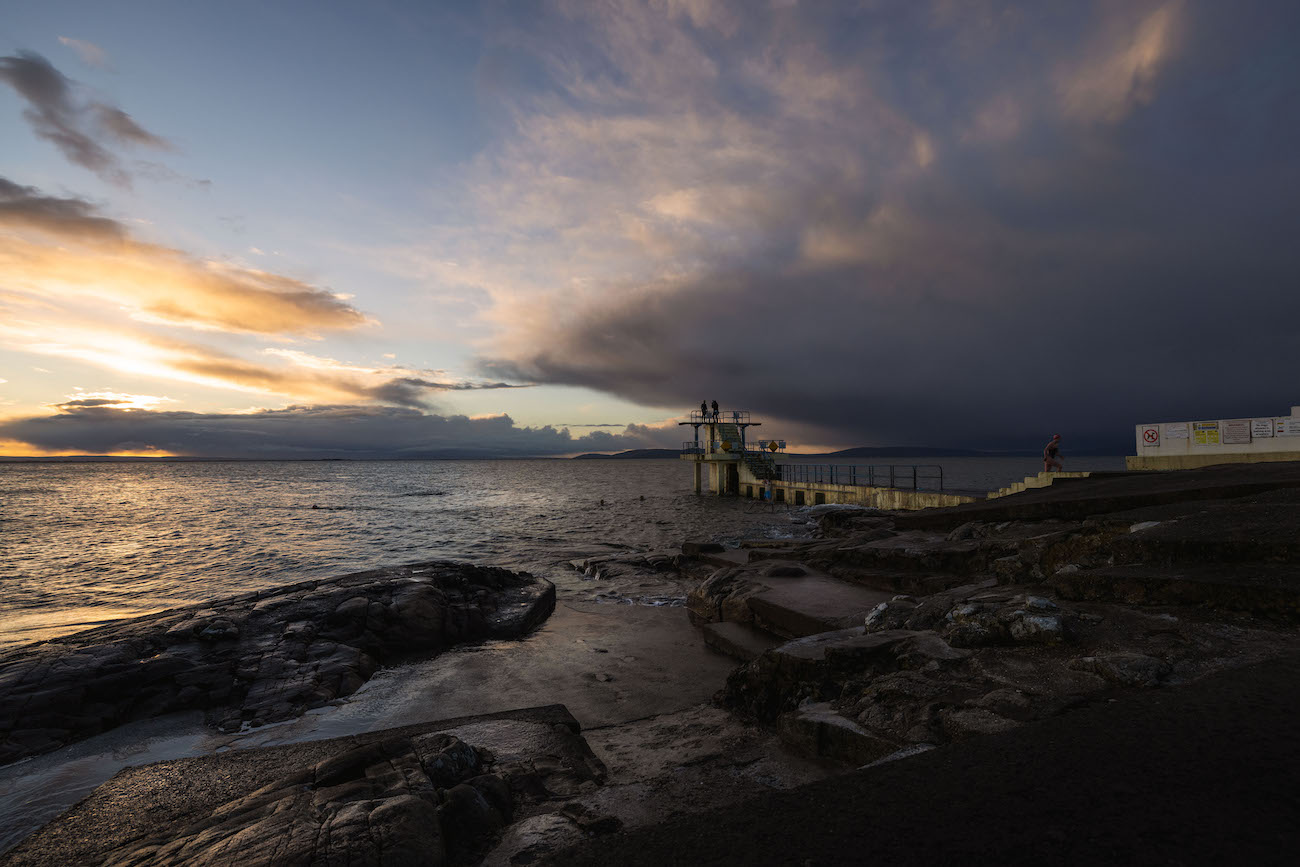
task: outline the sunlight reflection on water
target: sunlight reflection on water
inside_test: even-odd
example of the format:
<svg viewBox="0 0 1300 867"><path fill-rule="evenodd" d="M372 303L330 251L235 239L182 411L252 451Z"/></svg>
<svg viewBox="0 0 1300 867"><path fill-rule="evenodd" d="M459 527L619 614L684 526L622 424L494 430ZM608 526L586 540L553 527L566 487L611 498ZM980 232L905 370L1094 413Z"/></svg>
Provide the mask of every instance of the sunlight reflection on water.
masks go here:
<svg viewBox="0 0 1300 867"><path fill-rule="evenodd" d="M675 461L537 461L361 462L236 462L137 464L2 464L0 477L0 646L52 637L104 622L294 581L428 559L450 559L527 570L561 582L570 578L567 560L613 551L673 549L685 539L749 532L791 532L787 514L755 511L740 502L692 495L689 468Z"/></svg>
<svg viewBox="0 0 1300 867"><path fill-rule="evenodd" d="M804 530L789 512L744 500L697 497L690 491L690 467L676 460L598 461L522 460L516 461L69 463L0 465L0 646L48 638L116 619L306 579L429 559L482 563L535 572L560 584L576 580L566 561L603 553L673 549L685 540L791 536ZM1036 462L1025 458L923 458L914 463L943 463L947 487L989 490L1037 471ZM1122 458L1097 458L1071 463L1073 469L1120 469Z"/></svg>

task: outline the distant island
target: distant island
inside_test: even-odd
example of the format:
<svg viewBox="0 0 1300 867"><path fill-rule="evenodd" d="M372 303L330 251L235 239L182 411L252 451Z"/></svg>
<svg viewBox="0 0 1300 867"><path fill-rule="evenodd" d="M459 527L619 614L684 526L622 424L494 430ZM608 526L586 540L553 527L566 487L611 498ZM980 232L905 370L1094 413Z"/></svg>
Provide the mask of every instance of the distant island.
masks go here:
<svg viewBox="0 0 1300 867"><path fill-rule="evenodd" d="M613 454L590 453L574 456L572 460L630 459L677 459L682 452L678 449L635 449Z"/></svg>
<svg viewBox="0 0 1300 867"><path fill-rule="evenodd" d="M948 447L912 446L884 446L880 447L857 447L826 453L780 453L779 458L821 458L837 460L867 458L925 457L978 457L993 458L1038 457L1041 451L1035 448L986 451ZM676 449L634 449L612 454L590 453L574 456L572 460L647 459L677 459L681 452ZM1108 444L1101 447L1088 447L1071 449L1070 456L1111 456L1125 453L1125 448L1116 444Z"/></svg>
<svg viewBox="0 0 1300 867"><path fill-rule="evenodd" d="M878 457L1015 457L1029 455L1038 455L1036 451L989 452L955 448L890 446L886 447L857 447L829 453L781 453L780 457L791 458L832 458L836 459ZM678 449L635 449L612 454L590 453L574 456L574 460L631 459L677 459L681 453Z"/></svg>

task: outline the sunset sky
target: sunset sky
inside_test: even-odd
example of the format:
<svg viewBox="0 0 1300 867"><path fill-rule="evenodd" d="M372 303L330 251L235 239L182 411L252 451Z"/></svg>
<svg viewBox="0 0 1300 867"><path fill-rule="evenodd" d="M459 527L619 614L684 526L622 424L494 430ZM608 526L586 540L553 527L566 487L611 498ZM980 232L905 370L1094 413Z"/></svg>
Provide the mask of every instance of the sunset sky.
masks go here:
<svg viewBox="0 0 1300 867"><path fill-rule="evenodd" d="M0 10L0 455L135 454L252 457L400 457L552 455L680 444L678 418L705 398L755 413L768 433L807 451L868 445L1034 446L1058 430L1080 445L1127 444L1137 422L1284 414L1300 400L1295 374L1300 351L1300 4L1271 2L883 2L667 0L660 2L5 2Z"/></svg>

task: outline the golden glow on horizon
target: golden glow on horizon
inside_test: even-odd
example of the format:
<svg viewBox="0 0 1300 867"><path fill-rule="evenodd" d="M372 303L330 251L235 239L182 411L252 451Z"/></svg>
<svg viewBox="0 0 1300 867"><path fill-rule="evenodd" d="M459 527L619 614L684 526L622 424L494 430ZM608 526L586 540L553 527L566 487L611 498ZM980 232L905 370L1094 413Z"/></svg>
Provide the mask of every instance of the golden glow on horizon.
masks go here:
<svg viewBox="0 0 1300 867"><path fill-rule="evenodd" d="M177 453L159 449L143 450L125 450L101 452L92 452L74 449L43 449L18 440L0 439L0 457L68 457L91 456L132 457L177 457L182 456Z"/></svg>

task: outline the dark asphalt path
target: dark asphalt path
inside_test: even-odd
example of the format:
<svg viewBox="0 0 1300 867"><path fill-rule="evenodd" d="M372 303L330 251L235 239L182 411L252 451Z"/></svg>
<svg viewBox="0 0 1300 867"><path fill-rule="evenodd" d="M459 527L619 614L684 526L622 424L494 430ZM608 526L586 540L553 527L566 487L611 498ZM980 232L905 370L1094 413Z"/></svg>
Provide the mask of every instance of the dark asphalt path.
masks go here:
<svg viewBox="0 0 1300 867"><path fill-rule="evenodd" d="M1300 658L1288 658L1219 674L1192 685L1155 690L1088 707L1018 730L945 747L916 757L632 833L593 840L577 850L558 854L548 863L570 865L788 865L1035 864L1295 864L1300 854Z"/></svg>

